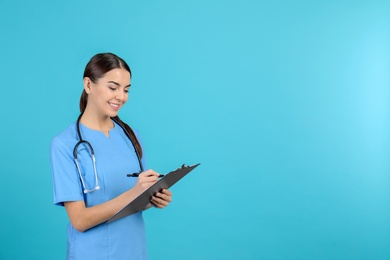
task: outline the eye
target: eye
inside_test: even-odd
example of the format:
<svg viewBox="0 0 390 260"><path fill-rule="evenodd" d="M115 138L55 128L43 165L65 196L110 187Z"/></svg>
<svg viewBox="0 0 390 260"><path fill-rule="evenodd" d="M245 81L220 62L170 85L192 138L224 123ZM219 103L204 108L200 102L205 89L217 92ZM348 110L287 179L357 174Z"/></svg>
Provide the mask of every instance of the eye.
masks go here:
<svg viewBox="0 0 390 260"><path fill-rule="evenodd" d="M117 90L116 89L116 87L110 86L109 85L109 89L113 91Z"/></svg>

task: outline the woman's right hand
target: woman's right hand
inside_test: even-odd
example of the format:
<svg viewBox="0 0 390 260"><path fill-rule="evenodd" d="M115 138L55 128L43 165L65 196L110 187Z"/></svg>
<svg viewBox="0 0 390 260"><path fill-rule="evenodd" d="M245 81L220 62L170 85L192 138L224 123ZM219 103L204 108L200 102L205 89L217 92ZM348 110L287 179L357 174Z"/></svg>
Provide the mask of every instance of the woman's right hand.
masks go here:
<svg viewBox="0 0 390 260"><path fill-rule="evenodd" d="M159 180L158 179L159 173L158 173L151 169L148 170L141 173L140 173L137 179L136 183L133 188L135 189L138 194L140 194L146 190Z"/></svg>

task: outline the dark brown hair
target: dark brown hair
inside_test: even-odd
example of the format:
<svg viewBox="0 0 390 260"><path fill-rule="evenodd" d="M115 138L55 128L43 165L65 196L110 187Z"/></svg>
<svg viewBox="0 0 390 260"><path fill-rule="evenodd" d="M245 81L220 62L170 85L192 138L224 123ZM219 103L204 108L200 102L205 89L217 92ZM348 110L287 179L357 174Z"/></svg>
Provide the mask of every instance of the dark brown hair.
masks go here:
<svg viewBox="0 0 390 260"><path fill-rule="evenodd" d="M83 78L88 77L92 82L96 83L98 79L102 78L106 73L114 69L120 68L127 70L130 74L130 79L132 75L130 68L124 60L116 55L111 53L99 53L92 57L86 66L84 73ZM113 118L121 123L130 135L134 142L135 148L139 155L142 159L142 149L140 144L130 126L124 122L117 116ZM83 89L80 99L80 112L83 113L87 105L88 99L88 94Z"/></svg>

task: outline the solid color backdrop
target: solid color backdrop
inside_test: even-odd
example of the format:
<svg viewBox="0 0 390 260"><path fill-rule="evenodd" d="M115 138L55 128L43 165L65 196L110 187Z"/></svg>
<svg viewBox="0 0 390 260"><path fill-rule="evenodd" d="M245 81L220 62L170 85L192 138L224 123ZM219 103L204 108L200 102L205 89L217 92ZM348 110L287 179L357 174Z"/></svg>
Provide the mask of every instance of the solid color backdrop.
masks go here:
<svg viewBox="0 0 390 260"><path fill-rule="evenodd" d="M120 116L141 133L149 166L163 174L183 164L201 163L201 166L172 188L174 202L165 210L152 209L145 213L150 259L390 259L390 223L390 130L390 5L388 1L254 1L206 1L202 0L174 1L1 1L0 3L1 91L2 121L0 131L1 153L0 223L0 259L64 259L66 250L66 225L68 221L65 210L52 204L52 193L49 148L51 139L77 118L83 70L90 57L99 52L113 52L127 60L133 72L129 103L120 112Z"/></svg>

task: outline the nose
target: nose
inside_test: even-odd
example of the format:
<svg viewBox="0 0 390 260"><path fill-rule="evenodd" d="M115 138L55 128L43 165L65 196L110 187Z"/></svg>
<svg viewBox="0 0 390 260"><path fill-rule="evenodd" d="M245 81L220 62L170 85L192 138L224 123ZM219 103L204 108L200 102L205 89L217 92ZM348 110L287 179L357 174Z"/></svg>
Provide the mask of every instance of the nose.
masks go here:
<svg viewBox="0 0 390 260"><path fill-rule="evenodd" d="M125 97L125 93L122 91L118 91L116 95L116 99L119 101L124 101Z"/></svg>

